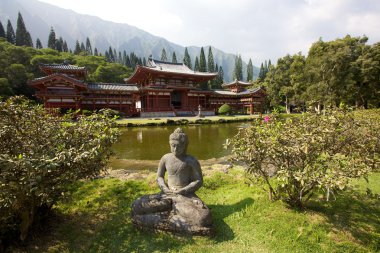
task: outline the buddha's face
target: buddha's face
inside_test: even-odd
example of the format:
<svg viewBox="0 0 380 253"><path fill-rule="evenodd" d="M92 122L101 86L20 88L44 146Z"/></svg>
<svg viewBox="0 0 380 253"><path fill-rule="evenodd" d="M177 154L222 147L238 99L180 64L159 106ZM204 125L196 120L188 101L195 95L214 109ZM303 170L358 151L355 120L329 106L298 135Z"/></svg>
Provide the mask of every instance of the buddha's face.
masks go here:
<svg viewBox="0 0 380 253"><path fill-rule="evenodd" d="M186 144L177 140L170 140L171 153L172 152L176 157L181 156L185 154L186 152Z"/></svg>

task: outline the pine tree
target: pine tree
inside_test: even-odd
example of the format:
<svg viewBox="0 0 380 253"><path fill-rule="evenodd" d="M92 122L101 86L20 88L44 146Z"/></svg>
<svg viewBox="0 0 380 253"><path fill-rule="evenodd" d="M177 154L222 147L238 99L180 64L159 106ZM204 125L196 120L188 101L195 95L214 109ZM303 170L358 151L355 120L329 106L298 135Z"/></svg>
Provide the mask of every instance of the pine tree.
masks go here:
<svg viewBox="0 0 380 253"><path fill-rule="evenodd" d="M20 11L18 14L16 32L16 45L19 46L28 46L32 47L33 45L32 40L30 34L27 30L21 14Z"/></svg>
<svg viewBox="0 0 380 253"><path fill-rule="evenodd" d="M42 49L43 47L41 42L39 38L37 38L36 43L36 48L38 49Z"/></svg>
<svg viewBox="0 0 380 253"><path fill-rule="evenodd" d="M9 43L14 44L15 44L16 40L16 39L13 27L9 19L8 20L7 25L6 38Z"/></svg>
<svg viewBox="0 0 380 253"><path fill-rule="evenodd" d="M203 47L201 47L201 50L199 60L199 71L202 72L207 72L207 67L205 55Z"/></svg>
<svg viewBox="0 0 380 253"><path fill-rule="evenodd" d="M177 58L175 53L173 50L172 59L172 63L177 63Z"/></svg>
<svg viewBox="0 0 380 253"><path fill-rule="evenodd" d="M94 51L94 55L97 56L98 56L98 51L96 47L95 47Z"/></svg>
<svg viewBox="0 0 380 253"><path fill-rule="evenodd" d="M233 78L237 80L242 80L243 78L242 61L241 55L239 54L240 55L236 55L235 60L235 65Z"/></svg>
<svg viewBox="0 0 380 253"><path fill-rule="evenodd" d="M116 58L118 58L115 47L113 50L113 55L114 59L113 62L115 63L119 60Z"/></svg>
<svg viewBox="0 0 380 253"><path fill-rule="evenodd" d="M68 51L68 46L66 40L64 40L62 48L63 50L63 52L68 52L69 50Z"/></svg>
<svg viewBox="0 0 380 253"><path fill-rule="evenodd" d="M194 67L194 71L199 71L200 66L199 65L199 61L198 56L196 56L195 61Z"/></svg>
<svg viewBox="0 0 380 253"><path fill-rule="evenodd" d="M166 63L167 59L167 56L165 48L163 48L161 54L161 61L165 61Z"/></svg>
<svg viewBox="0 0 380 253"><path fill-rule="evenodd" d="M48 39L48 47L52 49L55 49L56 41L56 37L55 32L52 26L51 28Z"/></svg>
<svg viewBox="0 0 380 253"><path fill-rule="evenodd" d="M127 56L126 50L123 50L122 63L122 64L126 66L126 62Z"/></svg>
<svg viewBox="0 0 380 253"><path fill-rule="evenodd" d="M251 59L249 59L249 62L247 66L247 82L248 82L253 80L253 65Z"/></svg>
<svg viewBox="0 0 380 253"><path fill-rule="evenodd" d="M209 47L208 56L208 72L214 72L216 70L214 60L211 46Z"/></svg>
<svg viewBox="0 0 380 253"><path fill-rule="evenodd" d="M76 40L76 45L75 46L74 53L75 55L79 55L80 51L81 53L80 44L78 40Z"/></svg>
<svg viewBox="0 0 380 253"><path fill-rule="evenodd" d="M60 52L64 51L63 50L63 42L62 38L58 39L57 38L55 45L55 49Z"/></svg>
<svg viewBox="0 0 380 253"><path fill-rule="evenodd" d="M192 69L191 57L190 56L188 52L188 50L186 46L183 60L183 62L188 68Z"/></svg>
<svg viewBox="0 0 380 253"><path fill-rule="evenodd" d="M143 66L146 66L146 58L144 56L143 61Z"/></svg>
<svg viewBox="0 0 380 253"><path fill-rule="evenodd" d="M6 34L3 26L0 20L0 37L6 38Z"/></svg>
<svg viewBox="0 0 380 253"><path fill-rule="evenodd" d="M118 57L118 62L119 64L123 64L123 58L121 53L119 50Z"/></svg>
<svg viewBox="0 0 380 253"><path fill-rule="evenodd" d="M83 42L81 42L80 46L80 50L81 52L85 52L86 50L85 46Z"/></svg>
<svg viewBox="0 0 380 253"><path fill-rule="evenodd" d="M222 85L224 81L224 72L222 66L219 66L218 73L218 75L215 81L214 89L222 89Z"/></svg>
<svg viewBox="0 0 380 253"><path fill-rule="evenodd" d="M264 81L265 76L265 72L264 65L262 62L261 64L258 78L260 82L261 81Z"/></svg>
<svg viewBox="0 0 380 253"><path fill-rule="evenodd" d="M85 49L88 55L92 55L93 53L90 41L88 37L86 39L86 47Z"/></svg>
<svg viewBox="0 0 380 253"><path fill-rule="evenodd" d="M112 48L111 49L111 45L108 50L108 57L106 59L110 62L114 62L115 60L115 59Z"/></svg>

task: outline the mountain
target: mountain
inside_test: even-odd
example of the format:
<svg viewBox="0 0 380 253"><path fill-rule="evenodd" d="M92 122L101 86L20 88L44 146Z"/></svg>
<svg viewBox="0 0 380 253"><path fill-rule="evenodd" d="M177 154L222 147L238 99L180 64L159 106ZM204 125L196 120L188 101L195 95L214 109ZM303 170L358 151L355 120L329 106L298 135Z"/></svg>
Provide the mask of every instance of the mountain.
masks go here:
<svg viewBox="0 0 380 253"><path fill-rule="evenodd" d="M93 49L96 47L98 51L104 53L110 46L118 51L126 50L127 53L134 52L138 57L147 57L152 54L153 58L160 59L162 49L164 47L170 60L173 51L175 51L179 61L182 61L184 53L185 47L171 42L161 37L155 36L136 27L125 24L117 23L106 21L94 16L79 14L71 10L61 8L35 0L0 0L0 19L3 25L6 29L7 18L11 20L14 29L16 29L17 12L21 12L28 31L31 33L34 44L38 37L46 48L50 28L53 27L57 38L61 36L68 44L69 48L74 49L76 40L85 43L87 37L89 37ZM218 65L223 67L225 81L231 81L235 62L235 55L227 53L213 47L212 48L214 59ZM200 47L187 46L194 65L196 55L199 56L200 51ZM254 66L254 77L257 77L259 69ZM243 74L246 75L246 63L243 62ZM209 45L204 47L207 60L208 49Z"/></svg>

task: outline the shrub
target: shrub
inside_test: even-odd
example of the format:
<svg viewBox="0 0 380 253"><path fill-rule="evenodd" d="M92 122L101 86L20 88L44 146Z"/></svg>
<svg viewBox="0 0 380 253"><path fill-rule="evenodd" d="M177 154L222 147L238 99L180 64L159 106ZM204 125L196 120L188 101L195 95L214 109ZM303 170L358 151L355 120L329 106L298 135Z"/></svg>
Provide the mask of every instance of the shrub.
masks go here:
<svg viewBox="0 0 380 253"><path fill-rule="evenodd" d="M267 185L270 198L286 200L291 206L302 207L305 201L309 199L316 190L321 189L325 190L327 200L335 191L347 189L352 178L365 177L369 172L379 168L380 136L380 121L372 118L358 117L354 118L352 114L334 112L328 115L303 114L299 117L280 120L275 116L271 116L269 122L253 121L251 127L241 130L231 142L232 146L233 160L246 163L248 173L256 179L263 180Z"/></svg>
<svg viewBox="0 0 380 253"><path fill-rule="evenodd" d="M223 104L218 110L218 114L223 115L229 115L231 112L231 107L227 104Z"/></svg>
<svg viewBox="0 0 380 253"><path fill-rule="evenodd" d="M95 114L88 117L79 117L75 123L69 122L48 113L40 106L35 105L31 102L19 97L15 97L0 103L0 241L11 233L20 235L21 240L25 239L29 229L42 210L48 210L60 199L64 196L68 186L76 180L96 177L104 169L107 161L111 154L110 148L117 138L117 131L114 127L114 120L101 114Z"/></svg>

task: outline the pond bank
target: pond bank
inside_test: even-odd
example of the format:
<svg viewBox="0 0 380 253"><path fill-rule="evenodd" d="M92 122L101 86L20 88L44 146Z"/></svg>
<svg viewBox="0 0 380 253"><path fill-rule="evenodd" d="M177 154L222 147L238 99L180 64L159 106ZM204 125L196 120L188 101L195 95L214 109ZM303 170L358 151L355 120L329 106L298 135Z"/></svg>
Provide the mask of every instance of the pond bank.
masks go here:
<svg viewBox="0 0 380 253"><path fill-rule="evenodd" d="M262 114L257 114L255 115L244 115L222 116L209 116L201 118L197 117L173 117L151 118L130 118L120 119L116 121L118 127L130 127L153 126L179 125L180 125L217 124L229 123L238 122L247 122L262 117Z"/></svg>
<svg viewBox="0 0 380 253"><path fill-rule="evenodd" d="M121 180L143 180L154 181L156 176L157 168L160 160L137 160L121 159L117 159L122 163L124 168L120 168L121 166L117 169L110 169L104 174L100 177L109 178L117 178ZM229 160L229 156L218 158L213 158L199 161L201 165L203 175L208 176L215 172L221 172L228 173L229 169L233 167Z"/></svg>

